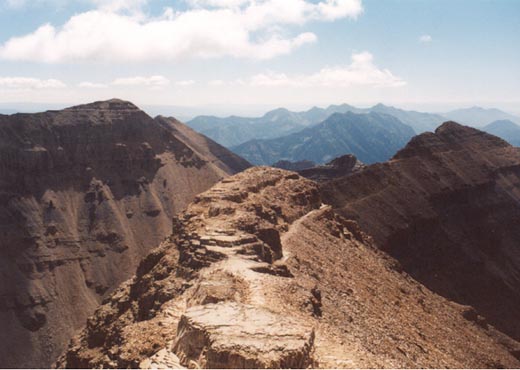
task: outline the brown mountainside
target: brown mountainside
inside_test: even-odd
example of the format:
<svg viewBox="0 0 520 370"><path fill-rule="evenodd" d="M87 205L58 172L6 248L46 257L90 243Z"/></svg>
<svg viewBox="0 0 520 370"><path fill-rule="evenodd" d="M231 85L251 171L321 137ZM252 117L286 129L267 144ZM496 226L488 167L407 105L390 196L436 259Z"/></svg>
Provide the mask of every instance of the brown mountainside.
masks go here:
<svg viewBox="0 0 520 370"><path fill-rule="evenodd" d="M501 139L471 128L448 122L438 128L435 133L426 133L416 137L389 162L371 166L365 170L323 185L324 198L342 216L357 221L363 231L373 236L377 246L397 259L404 270L431 290L453 301L471 306L491 324L516 339L520 339L520 149L511 146Z"/></svg>
<svg viewBox="0 0 520 370"><path fill-rule="evenodd" d="M175 120L162 118L153 119L129 102L112 100L43 113L0 116L0 324L2 331L0 342L0 366L5 367L47 367L54 361L74 332L96 308L104 296L133 273L139 260L171 232L171 218L191 201L195 195L207 189L222 178L247 168L248 163L211 141L194 132Z"/></svg>
<svg viewBox="0 0 520 370"><path fill-rule="evenodd" d="M514 170L520 163L518 151L497 138L448 122L434 133L417 137L389 163L375 165L322 186L295 173L273 168L256 167L224 180L200 195L174 222L172 235L140 263L135 276L107 298L56 364L61 367L140 367L144 368L187 367L227 368L232 367L435 367L519 367L519 347L514 330L506 330L497 319L475 303L451 297L414 270L414 262L447 285L446 271L450 273L452 287L476 293L480 284L484 298L490 298L488 285L502 281L495 298L503 299L500 293L505 285L514 282L514 268L497 270L506 255L514 259L515 249L508 241L517 238L515 232L505 233L515 219L516 193L519 189ZM495 224L471 219L485 205L486 215L505 224L498 228ZM406 239L405 226L417 222L415 238ZM476 240L487 232L498 232L491 241ZM476 235L467 243L460 238L472 230ZM471 275L477 262L482 276ZM438 225L436 229L419 229L429 225Z"/></svg>

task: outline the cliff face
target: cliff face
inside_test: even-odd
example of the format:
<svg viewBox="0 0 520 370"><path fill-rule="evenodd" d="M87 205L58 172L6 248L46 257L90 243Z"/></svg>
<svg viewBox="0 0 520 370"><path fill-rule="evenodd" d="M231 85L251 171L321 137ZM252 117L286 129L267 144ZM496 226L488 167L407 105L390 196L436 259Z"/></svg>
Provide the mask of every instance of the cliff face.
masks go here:
<svg viewBox="0 0 520 370"><path fill-rule="evenodd" d="M247 167L246 162L189 130L182 136L163 120L153 119L128 102L113 100L37 114L19 114L0 117L0 297L0 324L3 334L0 340L0 366L5 367L47 367L53 362L76 330L100 303L101 299L134 272L138 261L170 233L172 217L189 203L195 195L205 190L222 178Z"/></svg>
<svg viewBox="0 0 520 370"><path fill-rule="evenodd" d="M174 222L172 235L140 263L135 275L105 300L56 364L61 367L139 367L143 368L202 367L212 368L303 367L518 367L520 363L514 354L518 353L519 344L483 321L471 308L451 302L429 290L402 271L397 262L376 248L371 237L362 231L356 222L337 215L330 206L324 205L318 184L281 169L257 167L223 180L208 191L199 195Z"/></svg>
<svg viewBox="0 0 520 370"><path fill-rule="evenodd" d="M431 290L455 302L473 306L476 311L468 315L475 319L480 315L489 323L516 339L520 338L520 230L518 222L520 218L520 151L498 138L474 129L447 122L437 129L435 133L427 133L416 137L388 163L371 166L360 172L325 184L322 190L326 202L333 205L336 211L343 216L357 221L363 231L373 236L377 246L397 259L404 270Z"/></svg>

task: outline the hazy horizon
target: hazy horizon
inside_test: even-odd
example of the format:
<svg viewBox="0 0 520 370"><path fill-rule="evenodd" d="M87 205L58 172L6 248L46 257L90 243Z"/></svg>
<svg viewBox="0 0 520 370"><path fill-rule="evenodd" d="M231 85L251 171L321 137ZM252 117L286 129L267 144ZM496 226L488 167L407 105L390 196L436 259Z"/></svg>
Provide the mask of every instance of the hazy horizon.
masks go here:
<svg viewBox="0 0 520 370"><path fill-rule="evenodd" d="M476 104L458 105L452 105L432 104L430 110L426 105L408 104L388 104L384 102L379 102L367 104L352 104L348 102L343 102L320 105L316 104L312 105L306 104L282 106L272 105L216 105L194 106L158 105L142 105L132 102L151 116L172 116L183 121L191 120L195 117L204 115L222 117L236 116L251 117L259 117L270 111L280 108L285 108L294 112L306 111L314 107L325 108L331 105L349 104L357 108L369 108L377 104L382 104L406 110L411 110L420 112L442 114L447 113L453 110L477 107L487 109L498 109L502 111L513 115L520 116L520 107L518 110L503 108L498 105L480 105ZM0 114L31 113L43 112L49 110L60 110L74 105L90 103L100 99L96 99L91 101L86 101L75 103L0 103Z"/></svg>

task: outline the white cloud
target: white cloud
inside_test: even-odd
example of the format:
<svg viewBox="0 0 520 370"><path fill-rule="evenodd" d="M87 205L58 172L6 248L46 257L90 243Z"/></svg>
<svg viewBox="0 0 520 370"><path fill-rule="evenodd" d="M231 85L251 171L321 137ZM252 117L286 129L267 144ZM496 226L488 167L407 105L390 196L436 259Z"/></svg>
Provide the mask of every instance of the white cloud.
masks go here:
<svg viewBox="0 0 520 370"><path fill-rule="evenodd" d="M141 76L120 78L114 80L111 84L115 86L141 86L158 87L162 87L166 86L170 84L170 80L163 76L155 75L156 76L145 77Z"/></svg>
<svg viewBox="0 0 520 370"><path fill-rule="evenodd" d="M433 41L432 37L429 35L423 35L419 37L419 41L422 43L429 43Z"/></svg>
<svg viewBox="0 0 520 370"><path fill-rule="evenodd" d="M0 59L55 63L79 61L132 62L171 60L190 57L211 58L228 56L240 58L267 59L286 54L303 45L317 41L316 34L306 32L287 37L288 25L303 25L310 21L331 21L343 18L355 18L363 11L361 0L322 0L318 2L307 0L192 0L187 10L177 11L169 8L159 17L146 16L139 12L146 1L142 0L93 0L98 5L97 9L74 15L61 28L46 23L31 33L10 39L0 46Z"/></svg>
<svg viewBox="0 0 520 370"><path fill-rule="evenodd" d="M333 20L342 18L350 16L355 17L362 13L363 9L360 1L338 0L326 0L328 1L317 3L317 10L320 18L329 20Z"/></svg>
<svg viewBox="0 0 520 370"><path fill-rule="evenodd" d="M88 88L97 89L104 88L108 88L108 85L100 83L84 82L82 82L78 84L78 87L83 88Z"/></svg>
<svg viewBox="0 0 520 370"><path fill-rule="evenodd" d="M274 22L281 20L291 23L304 23L308 20L312 19L323 20L333 20L346 17L350 17L355 18L364 11L360 0L324 0L319 2L303 0L197 0L187 0L186 2L194 7L205 8L220 8L235 9L240 8L245 9L245 13L249 19L260 19L264 22L269 19Z"/></svg>
<svg viewBox="0 0 520 370"><path fill-rule="evenodd" d="M61 81L54 79L43 79L24 77L0 77L0 88L13 89L48 89L63 88L67 86Z"/></svg>
<svg viewBox="0 0 520 370"><path fill-rule="evenodd" d="M351 64L344 66L326 67L315 73L310 75L299 75L289 76L283 73L273 73L273 72L258 74L250 78L249 82L251 86L266 87L337 87L360 86L396 87L406 85L405 81L395 75L387 69L379 69L373 62L373 57L371 53L367 52L360 52L362 53L353 54Z"/></svg>

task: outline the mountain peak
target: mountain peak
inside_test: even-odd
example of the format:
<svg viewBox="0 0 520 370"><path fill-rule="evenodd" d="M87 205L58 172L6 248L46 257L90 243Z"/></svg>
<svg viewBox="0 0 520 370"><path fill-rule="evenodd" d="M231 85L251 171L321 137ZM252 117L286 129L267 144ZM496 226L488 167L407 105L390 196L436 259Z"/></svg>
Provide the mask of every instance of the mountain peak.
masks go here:
<svg viewBox="0 0 520 370"><path fill-rule="evenodd" d="M140 109L135 105L131 102L115 98L103 101L97 101L90 103L75 106L65 109L68 110L80 111L87 110L117 110L119 111L124 110L139 111Z"/></svg>
<svg viewBox="0 0 520 370"><path fill-rule="evenodd" d="M331 106L327 107L327 110L334 110L347 109L354 108L354 107L346 103L341 103L343 104L335 105L329 105Z"/></svg>
<svg viewBox="0 0 520 370"><path fill-rule="evenodd" d="M285 114L283 115L290 113L290 111L286 108L281 107L270 111L264 114L264 117L277 116L275 115Z"/></svg>
<svg viewBox="0 0 520 370"><path fill-rule="evenodd" d="M465 126L462 125L454 121L447 121L443 123L435 130L435 134L440 134L450 132L454 132L458 131L462 132L466 129L470 129L469 127Z"/></svg>
<svg viewBox="0 0 520 370"><path fill-rule="evenodd" d="M474 128L462 125L453 121L447 121L438 127L434 133L428 132L422 134L414 137L407 145L394 156L394 159L399 159L431 154L465 149L472 150L489 150L493 148L500 148L510 146L507 142L497 137Z"/></svg>

